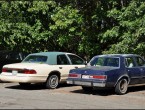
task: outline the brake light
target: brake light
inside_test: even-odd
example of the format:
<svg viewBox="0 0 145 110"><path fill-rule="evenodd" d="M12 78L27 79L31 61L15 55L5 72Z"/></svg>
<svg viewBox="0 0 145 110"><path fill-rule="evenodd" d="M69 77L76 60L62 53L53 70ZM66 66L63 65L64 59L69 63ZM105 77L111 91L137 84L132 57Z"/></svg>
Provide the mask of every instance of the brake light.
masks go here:
<svg viewBox="0 0 145 110"><path fill-rule="evenodd" d="M92 75L89 77L95 79L106 80L107 78L107 76L105 75Z"/></svg>
<svg viewBox="0 0 145 110"><path fill-rule="evenodd" d="M34 70L24 69L24 74L36 74L36 71Z"/></svg>
<svg viewBox="0 0 145 110"><path fill-rule="evenodd" d="M2 68L2 72L10 72L11 73L13 71L17 71L18 73L31 74L36 74L37 72L35 70L31 69L25 69L11 68Z"/></svg>
<svg viewBox="0 0 145 110"><path fill-rule="evenodd" d="M2 68L2 72L7 72L7 69L6 68Z"/></svg>
<svg viewBox="0 0 145 110"><path fill-rule="evenodd" d="M77 78L81 75L77 74L70 73L69 76L71 78Z"/></svg>

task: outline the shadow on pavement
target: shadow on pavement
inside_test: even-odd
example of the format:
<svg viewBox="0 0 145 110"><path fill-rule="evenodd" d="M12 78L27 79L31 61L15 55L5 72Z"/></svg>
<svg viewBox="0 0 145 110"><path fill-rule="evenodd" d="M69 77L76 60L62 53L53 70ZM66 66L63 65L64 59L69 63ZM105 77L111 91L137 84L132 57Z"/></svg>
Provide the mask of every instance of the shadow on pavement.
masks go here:
<svg viewBox="0 0 145 110"><path fill-rule="evenodd" d="M4 87L7 88L12 89L25 90L39 90L46 89L44 84L40 83L36 83L38 84L33 84L26 86L21 86L18 84L10 86L11 85ZM73 85L69 85L65 83L61 84L60 84L57 89L67 87L69 87ZM49 89L48 88L48 90L49 90ZM51 88L51 90L52 90L52 89Z"/></svg>
<svg viewBox="0 0 145 110"><path fill-rule="evenodd" d="M98 95L103 96L114 95L115 93L113 89L110 89L106 88L108 89L98 88L93 89L95 90L85 91L82 89L71 91L73 93L88 94L89 95Z"/></svg>
<svg viewBox="0 0 145 110"><path fill-rule="evenodd" d="M15 85L9 86L11 85L4 87L10 89L24 90L37 90L46 89L44 85L42 84L33 84L26 86L21 86L19 84Z"/></svg>
<svg viewBox="0 0 145 110"><path fill-rule="evenodd" d="M84 91L82 90L84 89L82 89L71 91L73 93L78 93L83 94L94 95L107 96L112 95L116 95L115 90L112 88L113 89L109 88L111 89L107 88L109 89L105 88L107 89L101 88L96 88L95 90L87 91L88 92ZM125 94L130 93L142 91L145 91L145 86L136 86L134 87L129 87L127 93Z"/></svg>
<svg viewBox="0 0 145 110"><path fill-rule="evenodd" d="M145 91L145 85L141 85L143 86L139 86L129 87L128 90L128 94L130 92L134 92Z"/></svg>

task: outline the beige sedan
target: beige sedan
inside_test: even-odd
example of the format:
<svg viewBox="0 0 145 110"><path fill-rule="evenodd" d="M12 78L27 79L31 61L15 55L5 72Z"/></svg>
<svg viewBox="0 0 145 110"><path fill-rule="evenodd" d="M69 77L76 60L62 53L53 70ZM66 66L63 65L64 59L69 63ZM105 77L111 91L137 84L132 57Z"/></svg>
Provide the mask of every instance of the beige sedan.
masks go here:
<svg viewBox="0 0 145 110"><path fill-rule="evenodd" d="M0 78L2 81L13 82L18 82L21 86L25 86L32 83L45 83L46 87L47 88L52 89L57 88L60 82L66 81L67 78L70 70L76 68L85 67L85 62L83 59L76 55L71 53L61 52L43 52L39 53L29 54L21 63L9 64L3 66L2 73L0 74Z"/></svg>

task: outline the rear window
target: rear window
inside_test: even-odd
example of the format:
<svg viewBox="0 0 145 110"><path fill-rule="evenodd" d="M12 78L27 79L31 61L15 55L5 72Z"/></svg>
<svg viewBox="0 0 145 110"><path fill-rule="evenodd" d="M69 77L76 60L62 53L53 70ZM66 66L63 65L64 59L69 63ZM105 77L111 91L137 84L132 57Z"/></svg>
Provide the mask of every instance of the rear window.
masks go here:
<svg viewBox="0 0 145 110"><path fill-rule="evenodd" d="M25 60L24 58L23 62L29 62L32 63L30 62L35 63L45 63L47 60L47 56L42 56L34 55L30 55L32 56L28 56Z"/></svg>
<svg viewBox="0 0 145 110"><path fill-rule="evenodd" d="M95 58L90 61L90 65L93 66L106 66L119 67L119 58L105 57L98 57L96 58Z"/></svg>

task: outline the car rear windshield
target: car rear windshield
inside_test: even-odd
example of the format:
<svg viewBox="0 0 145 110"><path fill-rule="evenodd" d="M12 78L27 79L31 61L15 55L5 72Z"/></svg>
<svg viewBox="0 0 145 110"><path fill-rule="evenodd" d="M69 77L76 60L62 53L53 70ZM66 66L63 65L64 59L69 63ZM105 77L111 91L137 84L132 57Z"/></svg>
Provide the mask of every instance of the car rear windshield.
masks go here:
<svg viewBox="0 0 145 110"><path fill-rule="evenodd" d="M108 66L115 67L119 67L119 58L105 57L97 57L95 58L90 61L90 65L93 66Z"/></svg>
<svg viewBox="0 0 145 110"><path fill-rule="evenodd" d="M42 56L34 55L30 55L32 56L28 56L25 60L24 58L23 62L29 62L32 63L30 62L35 63L45 63L47 60L47 56Z"/></svg>

